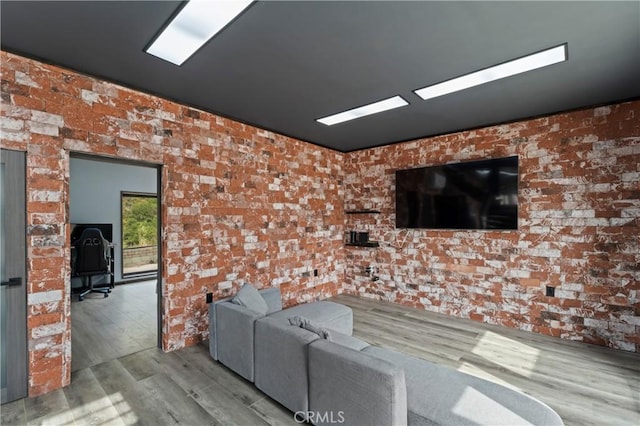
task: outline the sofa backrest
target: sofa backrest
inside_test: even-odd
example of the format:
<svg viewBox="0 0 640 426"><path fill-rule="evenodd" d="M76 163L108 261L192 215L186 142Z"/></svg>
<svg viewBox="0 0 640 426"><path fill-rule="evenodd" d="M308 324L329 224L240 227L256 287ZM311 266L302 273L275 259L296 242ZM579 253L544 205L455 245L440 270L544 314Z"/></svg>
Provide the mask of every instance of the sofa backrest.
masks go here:
<svg viewBox="0 0 640 426"><path fill-rule="evenodd" d="M330 424L338 422L347 425L406 425L408 421L406 383L403 369L387 361L330 341L319 339L308 345L309 366L309 422L318 425Z"/></svg>

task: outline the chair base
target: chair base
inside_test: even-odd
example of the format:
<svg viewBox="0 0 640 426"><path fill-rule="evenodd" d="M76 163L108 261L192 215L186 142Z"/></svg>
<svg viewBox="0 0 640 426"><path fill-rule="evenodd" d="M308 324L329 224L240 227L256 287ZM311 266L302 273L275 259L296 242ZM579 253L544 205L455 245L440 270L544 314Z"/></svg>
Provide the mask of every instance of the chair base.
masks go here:
<svg viewBox="0 0 640 426"><path fill-rule="evenodd" d="M112 287L114 286L110 284L108 287L94 288L93 286L92 279L91 281L92 276L85 277L81 277L84 283L84 278L88 278L89 282L89 285L85 287L85 289L80 292L78 300L83 301L85 296L90 293L100 293L104 294L104 298L108 297Z"/></svg>
<svg viewBox="0 0 640 426"><path fill-rule="evenodd" d="M83 301L85 296L90 293L103 293L105 298L108 297L111 290L111 289L107 287L105 288L97 288L99 289L89 288L87 289L82 291L79 295L79 301Z"/></svg>

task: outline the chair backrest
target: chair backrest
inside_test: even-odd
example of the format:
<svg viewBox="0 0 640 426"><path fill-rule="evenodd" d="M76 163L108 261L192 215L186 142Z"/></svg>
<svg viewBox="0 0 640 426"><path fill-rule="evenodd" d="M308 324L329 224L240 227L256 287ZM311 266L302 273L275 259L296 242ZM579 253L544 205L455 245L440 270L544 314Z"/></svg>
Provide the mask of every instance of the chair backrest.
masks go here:
<svg viewBox="0 0 640 426"><path fill-rule="evenodd" d="M83 231L81 235L75 243L76 256L75 273L82 275L97 273L106 273L109 271L108 246L108 242L103 236L101 232L98 228L88 228Z"/></svg>

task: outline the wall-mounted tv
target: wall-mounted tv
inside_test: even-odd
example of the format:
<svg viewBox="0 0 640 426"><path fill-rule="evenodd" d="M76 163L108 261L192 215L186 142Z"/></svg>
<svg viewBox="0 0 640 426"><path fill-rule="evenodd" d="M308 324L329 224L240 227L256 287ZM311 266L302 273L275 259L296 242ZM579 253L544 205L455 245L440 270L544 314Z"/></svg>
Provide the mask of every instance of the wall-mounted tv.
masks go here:
<svg viewBox="0 0 640 426"><path fill-rule="evenodd" d="M396 171L396 228L465 229L517 229L518 217L518 156L502 158L449 164Z"/></svg>

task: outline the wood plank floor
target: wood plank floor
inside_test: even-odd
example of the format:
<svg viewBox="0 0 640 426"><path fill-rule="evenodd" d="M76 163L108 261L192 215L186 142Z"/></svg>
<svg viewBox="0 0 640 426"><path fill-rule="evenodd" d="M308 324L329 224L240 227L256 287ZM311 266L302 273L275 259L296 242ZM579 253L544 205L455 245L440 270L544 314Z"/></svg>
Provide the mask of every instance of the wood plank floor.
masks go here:
<svg viewBox="0 0 640 426"><path fill-rule="evenodd" d="M119 285L114 288L107 299L101 293L89 293L81 303L76 295L72 297L71 311L72 339L72 371L76 371L146 349L157 347L157 307L156 280Z"/></svg>
<svg viewBox="0 0 640 426"><path fill-rule="evenodd" d="M394 349L520 390L544 402L556 411L567 425L640 425L640 355L610 349L476 322L418 310L412 308L345 295L332 299L351 307L354 312L354 335L372 344Z"/></svg>
<svg viewBox="0 0 640 426"><path fill-rule="evenodd" d="M376 345L397 349L431 361L521 390L545 402L559 413L567 425L640 425L640 356L619 351L462 320L387 303L342 295L333 300L353 307L354 314L354 335ZM71 385L43 396L25 399L1 406L2 425L24 424L87 425L113 424L258 425L296 425L292 414L259 391L254 386L211 359L206 343L168 353L152 348L81 368L74 368Z"/></svg>

